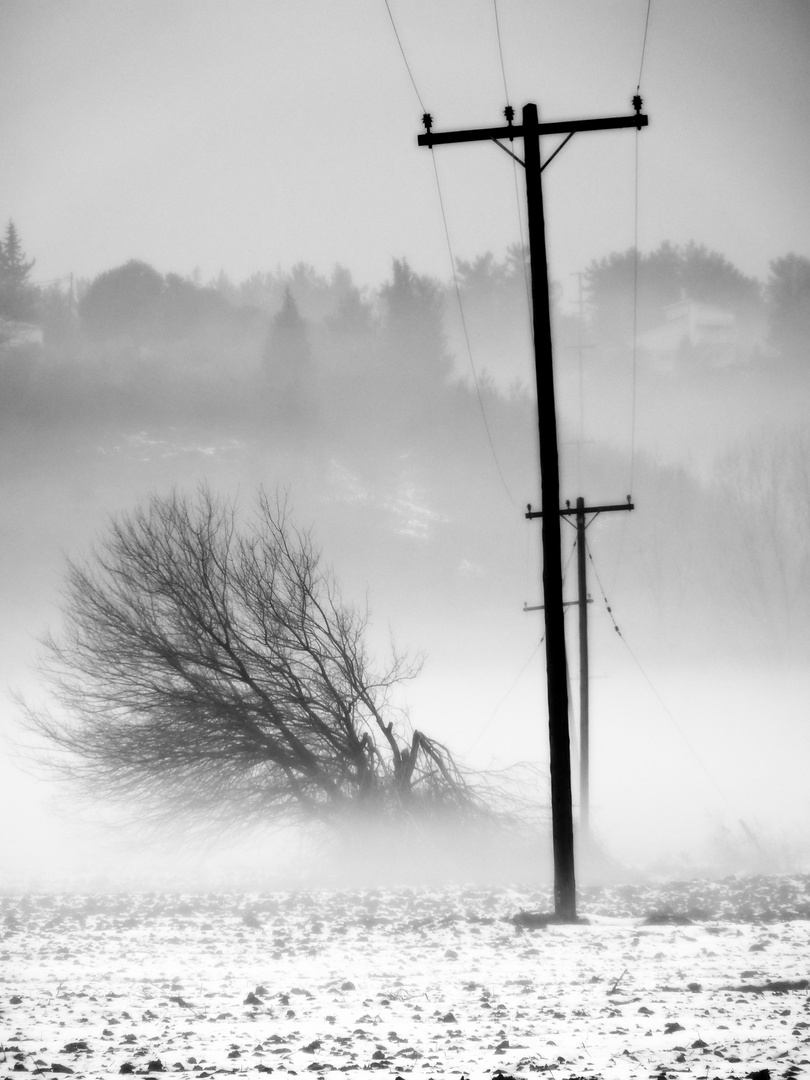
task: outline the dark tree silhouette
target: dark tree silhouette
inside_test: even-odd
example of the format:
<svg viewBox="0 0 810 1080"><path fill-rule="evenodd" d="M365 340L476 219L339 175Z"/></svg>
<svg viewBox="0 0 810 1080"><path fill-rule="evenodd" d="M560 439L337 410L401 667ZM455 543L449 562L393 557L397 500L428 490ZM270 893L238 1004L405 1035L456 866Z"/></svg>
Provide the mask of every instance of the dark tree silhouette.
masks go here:
<svg viewBox="0 0 810 1080"><path fill-rule="evenodd" d="M7 225L4 236L0 243L0 316L12 320L31 320L36 312L38 291L28 280L35 261L26 259L14 222L10 220Z"/></svg>
<svg viewBox="0 0 810 1080"><path fill-rule="evenodd" d="M82 328L88 335L102 340L125 338L137 341L152 338L158 333L160 322L160 308L165 286L163 277L149 265L137 260L131 260L122 266L106 271L95 278L79 302L79 314Z"/></svg>
<svg viewBox="0 0 810 1080"><path fill-rule="evenodd" d="M810 259L791 253L772 262L770 266L770 274L766 287L766 297L770 338L773 344L788 356L806 356L810 350Z"/></svg>
<svg viewBox="0 0 810 1080"><path fill-rule="evenodd" d="M196 498L154 497L144 506L114 522L87 565L69 564L63 634L46 638L43 671L59 711L25 708L27 727L53 749L48 762L92 795L123 801L144 818L244 825L280 820L331 821L358 810L369 810L375 819L448 811L461 816L484 805L446 748L400 721L391 699L396 685L414 676L419 668L395 651L387 666L378 669L364 644L369 613L346 604L332 575L322 567L310 535L292 526L284 501L260 495L253 520L239 530L235 508L202 489Z"/></svg>
<svg viewBox="0 0 810 1080"><path fill-rule="evenodd" d="M312 373L313 356L309 338L307 322L302 318L290 288L286 287L282 306L271 322L265 350L265 371L271 397L270 404L278 422L288 431L303 434L302 427L312 414L315 397Z"/></svg>
<svg viewBox="0 0 810 1080"><path fill-rule="evenodd" d="M167 273L165 277L160 299L159 317L163 336L166 340L182 339L202 330L206 330L219 324L227 324L232 311L231 306L217 290L209 287L201 287L190 280L174 273Z"/></svg>
<svg viewBox="0 0 810 1080"><path fill-rule="evenodd" d="M324 318L324 325L333 342L350 346L356 349L364 347L374 330L374 314L372 306L352 280L351 273L342 267L336 267L331 284L332 291L335 301L334 310Z"/></svg>
<svg viewBox="0 0 810 1080"><path fill-rule="evenodd" d="M423 399L425 394L444 385L452 370L452 360L446 348L443 320L443 293L438 283L426 277L415 274L405 260L394 260L392 280L384 285L380 292L385 311L384 330L389 363L392 367L391 376L395 384L413 392Z"/></svg>

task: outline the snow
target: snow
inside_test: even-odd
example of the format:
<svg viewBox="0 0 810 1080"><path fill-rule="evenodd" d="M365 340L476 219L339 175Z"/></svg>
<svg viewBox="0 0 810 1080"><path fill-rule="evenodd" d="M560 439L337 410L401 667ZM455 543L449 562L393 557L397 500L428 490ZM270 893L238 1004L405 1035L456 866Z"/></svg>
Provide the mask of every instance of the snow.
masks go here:
<svg viewBox="0 0 810 1080"><path fill-rule="evenodd" d="M772 1075L799 1077L809 1070L810 876L588 888L580 891L580 909L588 924L525 929L511 921L522 911L549 911L548 893L526 888L462 888L212 894L17 895L0 898L0 1075L72 1073L80 1077L188 1071L202 1077L223 1073L327 1076L332 1071L400 1076L522 1077L545 1071L556 1077L744 1077L768 1069Z"/></svg>

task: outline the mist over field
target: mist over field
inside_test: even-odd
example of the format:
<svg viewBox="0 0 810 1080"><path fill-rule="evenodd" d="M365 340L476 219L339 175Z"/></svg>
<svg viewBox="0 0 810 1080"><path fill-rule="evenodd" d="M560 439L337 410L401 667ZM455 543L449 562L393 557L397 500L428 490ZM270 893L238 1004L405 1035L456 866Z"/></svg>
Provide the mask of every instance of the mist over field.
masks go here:
<svg viewBox="0 0 810 1080"><path fill-rule="evenodd" d="M577 136L544 175L563 501L635 505L588 524L592 851L579 850L581 881L804 870L810 857L807 704L810 687L810 435L810 228L801 177L810 154L794 87L807 91L805 8L788 2L773 19L746 2L747 32L737 3L667 9L635 3L612 15L593 5L501 3L497 39L491 8L359 5L356 22L313 0L314 21L288 5L106 5L90 0L60 7L1 6L0 82L19 103L0 170L0 536L0 683L0 852L6 889L272 886L456 880L548 880L552 867L547 823L534 821L529 840L430 830L383 844L373 821L348 854L318 832L292 827L226 832L139 829L153 810L151 791L129 793L124 806L78 799L70 784L57 784L28 748L18 697L37 708L49 695L36 666L45 630L61 631L68 558L81 564L103 546L112 520L157 497L208 491L234 504L237 522L248 521L259 491L286 495L292 521L312 534L348 602L370 605L369 653L381 658L392 643L425 664L392 698L395 713L473 772L502 778L548 817L548 742L542 619L541 602L540 523L524 515L541 504L522 175L495 147L417 149L422 97L446 129L499 121L507 81L513 101L540 100L542 116L626 113L638 79L651 117L649 131ZM571 733L576 781L578 672L576 607L567 612ZM576 599L575 530L563 522L565 597ZM751 164L749 99L754 98L762 143ZM453 44L461 17L469 34L463 49Z"/></svg>
<svg viewBox="0 0 810 1080"><path fill-rule="evenodd" d="M539 602L539 529L524 519L525 503L539 504L534 395L510 371L523 349L508 313L526 296L522 267L516 251L503 263L487 256L462 269L462 300L491 336L477 390L454 343L456 309L452 285L418 275L400 260L378 290L359 291L347 270L326 277L305 266L244 284L205 287L130 265L97 277L40 344L5 343L2 396L7 553L4 589L9 607L3 646L13 687L37 701L45 693L32 668L36 637L58 622L65 555L81 561L105 533L109 516L132 508L151 493L192 492L204 481L248 516L259 488L286 491L296 523L310 528L348 598L370 601L372 645L383 652L391 634L401 648L425 655L424 670L401 691L413 725L441 740L472 768L503 769L520 762L536 762L541 802L547 756L540 620L521 607ZM809 630L807 556L797 541L808 519L808 442L799 420L807 384L800 357L770 344L765 301L761 301L762 336L715 344L681 342L671 354L599 340L599 265L594 262L588 320L556 313L563 497L595 505L635 500L632 514L602 515L588 532L592 684L592 818L603 856L583 876L642 868L697 870L783 869L803 859L805 661ZM47 879L51 866L86 875L199 873L206 881L225 873L199 840L173 836L155 848L128 831L100 840L71 816L69 792L25 780L8 753L3 797L15 827L5 833L10 863ZM232 873L303 877L346 873L323 859L317 839L289 832L219 849ZM538 835L536 851L520 850L502 875L548 874L548 843ZM430 857L430 840L385 872L435 875L443 856ZM456 873L479 876L492 852L472 842ZM572 530L564 531L567 596L574 598ZM572 619L569 649L572 688L577 686L576 627ZM144 304L132 283L151 280L155 298ZM632 447L628 399L635 392L637 423ZM7 728L14 730L14 705L4 706ZM499 363L499 328L510 349ZM734 267L720 266L733 285Z"/></svg>

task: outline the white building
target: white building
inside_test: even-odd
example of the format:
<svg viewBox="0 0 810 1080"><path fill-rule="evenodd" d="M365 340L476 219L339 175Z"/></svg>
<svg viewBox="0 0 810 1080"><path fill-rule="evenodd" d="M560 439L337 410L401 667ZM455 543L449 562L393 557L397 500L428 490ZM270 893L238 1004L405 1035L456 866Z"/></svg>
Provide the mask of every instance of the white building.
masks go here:
<svg viewBox="0 0 810 1080"><path fill-rule="evenodd" d="M664 322L638 336L638 346L647 352L655 366L672 369L680 356L687 350L698 353L714 366L725 366L734 362L738 356L739 338L736 318L733 312L686 298L682 298L664 309Z"/></svg>

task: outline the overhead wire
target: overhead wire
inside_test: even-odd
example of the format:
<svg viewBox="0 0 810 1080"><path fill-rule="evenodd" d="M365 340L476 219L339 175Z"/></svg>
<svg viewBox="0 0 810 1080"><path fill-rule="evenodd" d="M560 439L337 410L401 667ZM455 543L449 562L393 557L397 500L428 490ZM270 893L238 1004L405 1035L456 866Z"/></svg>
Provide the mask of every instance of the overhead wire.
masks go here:
<svg viewBox="0 0 810 1080"><path fill-rule="evenodd" d="M738 811L719 784L691 741L678 723L675 717L644 668L619 626L611 605L608 600L586 538L585 549L601 592L603 601L614 630L667 717L724 803L736 818L744 831L750 835L749 828L739 815Z"/></svg>
<svg viewBox="0 0 810 1080"><path fill-rule="evenodd" d="M635 479L637 426L638 342L639 283L639 143L640 129L636 127L634 145L633 243L632 339L631 382L628 497L632 496ZM643 35L636 92L639 99L648 37L652 0L648 0ZM616 579L623 552L626 519L623 518L620 531L618 552L613 576L614 584Z"/></svg>
<svg viewBox="0 0 810 1080"><path fill-rule="evenodd" d="M389 0L384 0L384 2L399 49L416 96L424 114L427 111L424 105L411 69L390 7Z"/></svg>
<svg viewBox="0 0 810 1080"><path fill-rule="evenodd" d="M633 275L632 375L631 420L630 471L629 490L632 494L634 476L637 408L638 309L639 249L639 141L640 129L636 127L634 149L634 235L633 250L634 254ZM640 92L648 35L652 0L648 0L644 28L636 92L640 108Z"/></svg>
<svg viewBox="0 0 810 1080"><path fill-rule="evenodd" d="M492 435L475 364L472 349L456 266L438 171L435 154L431 146L431 155L437 187L440 208L448 251L458 309L469 362L484 427L495 466L506 494L513 506L515 502L503 472Z"/></svg>
<svg viewBox="0 0 810 1080"><path fill-rule="evenodd" d="M495 22L501 70L503 81L506 104L510 104L506 75L503 51L497 0L493 0Z"/></svg>
<svg viewBox="0 0 810 1080"><path fill-rule="evenodd" d="M645 57L651 9L652 0L648 0L643 38L637 85L637 91L640 90L643 69Z"/></svg>
<svg viewBox="0 0 810 1080"><path fill-rule="evenodd" d="M530 654L513 679L508 688L499 700L489 717L466 750L467 754L476 746L494 721L500 709L512 692L526 671L544 642L546 636L544 632ZM576 538L573 542L563 569L563 585L576 549ZM571 720L570 702L571 697L569 692L569 724ZM567 672L568 685L570 691L570 676ZM532 610L527 608L523 610Z"/></svg>
<svg viewBox="0 0 810 1080"><path fill-rule="evenodd" d="M455 293L466 351L487 440L496 470L505 493L511 503L516 505L503 471L493 438L474 359L471 341L462 299L444 199L434 148L431 145L430 150L444 232L453 279ZM384 0L385 5L394 34L414 91L424 116L428 115L409 62L388 0Z"/></svg>
<svg viewBox="0 0 810 1080"><path fill-rule="evenodd" d="M638 300L639 256L638 246L639 228L639 133L637 129L635 137L634 176L634 240L633 245L634 255L633 278L633 323L631 412L630 457L629 486L628 493L632 495L634 479L637 407L637 369L638 347Z"/></svg>
<svg viewBox="0 0 810 1080"><path fill-rule="evenodd" d="M489 444L500 478L510 501L514 501L502 471L493 442L474 362L458 277L440 179L434 151L431 146L431 154L445 236L452 270L454 285L464 338L480 408ZM543 634L501 698L490 716L468 748L467 754L475 747L494 721L498 712L536 656L546 638ZM383 0L400 52L417 99L424 114L427 112L398 32L389 0ZM504 88L508 100L508 92L500 38L500 30L498 26L498 38ZM521 241L521 251L525 250L522 223L519 214L519 222ZM515 171L515 183L517 195L517 175ZM527 278L527 293L530 293Z"/></svg>
<svg viewBox="0 0 810 1080"><path fill-rule="evenodd" d="M634 475L637 408L638 313L639 243L639 142L640 128L635 130L634 178L634 230L633 313L632 399L631 407L630 490L632 494ZM649 28L652 0L648 0L644 28L636 92L640 108L640 92Z"/></svg>
<svg viewBox="0 0 810 1080"><path fill-rule="evenodd" d="M530 335L533 341L534 331L533 323L530 312L532 308L531 285L525 256L526 246L523 224L522 206L520 194L516 161L514 157L512 162L516 205L520 244L521 262L527 300L527 317L529 325ZM510 96L508 88L498 7L498 0L493 0L494 15L501 71L505 97L507 106L511 105Z"/></svg>
<svg viewBox="0 0 810 1080"><path fill-rule="evenodd" d="M530 665L543 644L545 637L545 632L539 640L505 692L499 700L489 717L472 742L466 749L465 753L469 754L478 744L491 726L505 701L507 700Z"/></svg>

